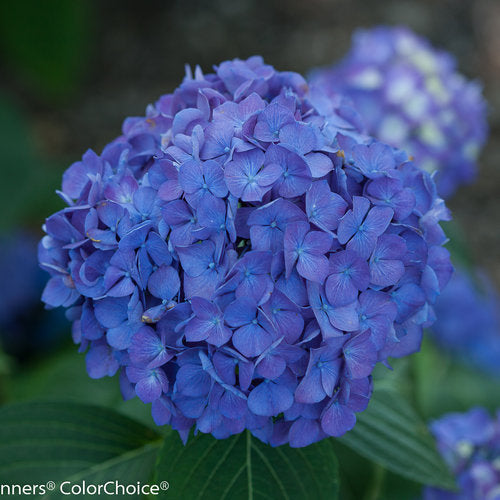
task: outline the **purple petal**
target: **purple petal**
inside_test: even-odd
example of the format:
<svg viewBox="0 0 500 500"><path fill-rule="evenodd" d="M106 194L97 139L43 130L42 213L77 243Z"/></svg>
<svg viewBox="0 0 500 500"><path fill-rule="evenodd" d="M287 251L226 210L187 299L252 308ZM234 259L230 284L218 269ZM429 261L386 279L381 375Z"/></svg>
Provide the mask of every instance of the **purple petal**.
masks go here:
<svg viewBox="0 0 500 500"><path fill-rule="evenodd" d="M295 222L287 225L284 237L284 252L286 272L287 277L289 277L294 266L298 258L297 250L302 244L306 235L309 230L309 224L305 222Z"/></svg>
<svg viewBox="0 0 500 500"><path fill-rule="evenodd" d="M314 255L309 253L305 253L299 256L297 264L297 270L300 275L309 280L322 284L329 272L329 263L327 258L323 255Z"/></svg>
<svg viewBox="0 0 500 500"><path fill-rule="evenodd" d="M289 432L289 445L293 448L298 448L307 446L319 440L324 435L317 420L305 418L298 418L292 425Z"/></svg>
<svg viewBox="0 0 500 500"><path fill-rule="evenodd" d="M303 123L299 123L291 123L284 126L280 129L279 136L280 143L286 145L298 153L303 155L308 153L317 147L318 143L315 131L312 127Z"/></svg>
<svg viewBox="0 0 500 500"><path fill-rule="evenodd" d="M253 300L246 298L242 298L233 302L226 307L224 315L226 322L231 326L238 327L249 323L256 318L256 306Z"/></svg>
<svg viewBox="0 0 500 500"><path fill-rule="evenodd" d="M186 274L184 276L184 292L185 298L190 299L197 296L210 300L214 299L217 287L220 285L221 277L214 267L214 269L207 268L207 270L198 276L192 277Z"/></svg>
<svg viewBox="0 0 500 500"><path fill-rule="evenodd" d="M273 339L271 334L257 324L250 323L239 328L233 333L233 343L235 348L245 356L249 358L254 357L259 355L272 344Z"/></svg>
<svg viewBox="0 0 500 500"><path fill-rule="evenodd" d="M387 228L392 219L394 213L392 209L387 207L380 207L376 206L370 210L363 224L370 232L377 236L381 235Z"/></svg>
<svg viewBox="0 0 500 500"><path fill-rule="evenodd" d="M79 295L74 288L68 286L69 282L63 276L56 276L49 280L42 294L42 301L50 306L55 307L63 306L68 307L74 302L75 302Z"/></svg>
<svg viewBox="0 0 500 500"><path fill-rule="evenodd" d="M171 265L172 259L170 252L169 252L167 243L155 232L151 232L148 237L146 244L146 248L148 253L151 257L156 265L160 266L163 265Z"/></svg>
<svg viewBox="0 0 500 500"><path fill-rule="evenodd" d="M306 211L310 222L324 229L332 230L337 228L340 220L344 214L347 207L345 200L337 194L332 192L329 187L327 181L317 181L312 184L306 195Z"/></svg>
<svg viewBox="0 0 500 500"><path fill-rule="evenodd" d="M180 288L180 281L179 276L176 270L170 266L161 266L151 275L148 281L148 288L152 295L163 300L169 300L176 295Z"/></svg>
<svg viewBox="0 0 500 500"><path fill-rule="evenodd" d="M213 256L215 249L215 245L210 241L203 241L200 243L185 247L180 247L176 249L179 255L183 270L190 276L197 277L207 270L209 263L213 260Z"/></svg>
<svg viewBox="0 0 500 500"><path fill-rule="evenodd" d="M369 330L349 340L344 347L344 355L346 364L353 379L358 379L370 375L377 360L377 354L374 346L371 340Z"/></svg>
<svg viewBox="0 0 500 500"><path fill-rule="evenodd" d="M233 419L238 419L243 417L247 411L247 399L238 396L232 392L228 391L225 391L220 400L219 405L219 409L222 415L228 418Z"/></svg>
<svg viewBox="0 0 500 500"><path fill-rule="evenodd" d="M198 342L207 339L209 335L211 335L212 331L215 327L211 320L207 319L202 320L198 318L192 318L186 326L184 333L187 341L190 342Z"/></svg>
<svg viewBox="0 0 500 500"><path fill-rule="evenodd" d="M412 315L420 308L424 305L426 299L423 290L415 284L411 283L408 283L403 285L397 290L391 294L391 298L396 304L398 308L398 315L396 319L397 323L402 323Z"/></svg>
<svg viewBox="0 0 500 500"><path fill-rule="evenodd" d="M285 411L293 404L293 393L284 385L265 380L250 392L248 399L248 407L255 415L268 416L276 416Z"/></svg>
<svg viewBox="0 0 500 500"><path fill-rule="evenodd" d="M333 238L330 234L318 231L310 231L305 237L303 242L303 246L304 250L311 254L318 255L322 255L328 252L332 245Z"/></svg>
<svg viewBox="0 0 500 500"><path fill-rule="evenodd" d="M333 402L323 413L321 420L321 426L323 431L330 436L339 437L341 436L353 428L356 422L356 418L354 412L347 407L337 402Z"/></svg>
<svg viewBox="0 0 500 500"><path fill-rule="evenodd" d="M107 295L111 297L122 297L129 296L136 290L136 286L130 277L125 277L116 284L108 290ZM107 268L110 269L112 268Z"/></svg>
<svg viewBox="0 0 500 500"><path fill-rule="evenodd" d="M292 123L295 121L293 114L289 109L277 103L269 105L259 114L254 131L254 137L260 141L269 142L277 142L279 139L280 129L287 124Z"/></svg>
<svg viewBox="0 0 500 500"><path fill-rule="evenodd" d="M345 306L339 307L331 307L326 311L331 324L337 329L349 332L356 331L359 327L359 318L357 312L357 301Z"/></svg>
<svg viewBox="0 0 500 500"><path fill-rule="evenodd" d="M378 286L385 287L392 285L397 284L403 275L405 270L404 265L400 260L372 260L370 264L370 279L371 283Z"/></svg>
<svg viewBox="0 0 500 500"><path fill-rule="evenodd" d="M144 221L144 222L135 227L130 231L120 240L119 245L120 250L126 251L135 249L142 245L146 239L148 233L151 229L152 225L151 221Z"/></svg>
<svg viewBox="0 0 500 500"><path fill-rule="evenodd" d="M318 152L313 152L306 155L305 159L310 170L311 174L313 178L319 178L323 177L333 170L333 164L330 158L323 154Z"/></svg>
<svg viewBox="0 0 500 500"><path fill-rule="evenodd" d="M207 372L202 369L201 366L188 363L180 367L176 377L176 385L179 392L185 396L198 397L206 395L210 389L211 383L211 379Z"/></svg>
<svg viewBox="0 0 500 500"><path fill-rule="evenodd" d="M208 188L213 195L222 198L228 195L228 191L226 184L224 180L224 172L219 163L215 161L210 160L203 163L203 172L204 180Z"/></svg>
<svg viewBox="0 0 500 500"><path fill-rule="evenodd" d="M118 326L126 320L128 316L128 298L106 298L94 302L94 310L97 320L106 328L113 328Z"/></svg>
<svg viewBox="0 0 500 500"><path fill-rule="evenodd" d="M130 347L133 335L135 334L139 326L128 324L130 323L126 322L114 328L109 329L106 335L106 339L109 345L118 350L122 350L127 349Z"/></svg>
<svg viewBox="0 0 500 500"><path fill-rule="evenodd" d="M87 372L91 378L96 379L108 376L113 376L117 371L119 367L119 363L114 356L113 350L107 344L98 342L100 343L92 343L85 357Z"/></svg>
<svg viewBox="0 0 500 500"><path fill-rule="evenodd" d="M135 364L146 366L154 360L161 354L165 352L165 347L158 336L152 328L144 326L134 335L129 351L131 361ZM169 356L161 356L162 365L163 364L168 361ZM148 367L153 368L153 365Z"/></svg>
<svg viewBox="0 0 500 500"><path fill-rule="evenodd" d="M322 385L321 378L321 371L315 367L306 374L298 386L295 393L295 400L300 403L312 404L320 402L325 398L326 394Z"/></svg>

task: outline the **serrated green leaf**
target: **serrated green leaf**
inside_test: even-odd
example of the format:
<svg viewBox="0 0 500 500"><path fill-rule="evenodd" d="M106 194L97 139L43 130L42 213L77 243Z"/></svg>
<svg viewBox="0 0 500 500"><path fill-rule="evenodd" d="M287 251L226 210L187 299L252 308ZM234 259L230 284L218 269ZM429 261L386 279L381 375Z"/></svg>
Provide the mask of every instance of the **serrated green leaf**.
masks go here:
<svg viewBox="0 0 500 500"><path fill-rule="evenodd" d="M102 480L120 480L126 484L136 481L146 481L150 476L155 458L161 442L158 434L151 429L110 409L75 403L38 402L13 404L0 409L0 484L44 484L50 480L60 484L63 480L78 481L86 479L98 482Z"/></svg>
<svg viewBox="0 0 500 500"><path fill-rule="evenodd" d="M452 476L436 449L434 441L426 425L406 399L397 391L387 388L378 388L374 393L367 410L358 414L358 421L353 429L340 439L341 443L353 449L363 456L394 472L419 483L438 486L444 488L453 489L455 484Z"/></svg>
<svg viewBox="0 0 500 500"><path fill-rule="evenodd" d="M287 446L273 448L260 442L248 432L223 440L217 440L208 435L200 435L190 438L186 446L173 434L165 439L158 460L155 476L155 482L166 480L170 483L168 497L174 499L216 499L220 500L293 499L335 500L338 494L338 471L336 457L330 444L325 441L300 449L293 449Z"/></svg>

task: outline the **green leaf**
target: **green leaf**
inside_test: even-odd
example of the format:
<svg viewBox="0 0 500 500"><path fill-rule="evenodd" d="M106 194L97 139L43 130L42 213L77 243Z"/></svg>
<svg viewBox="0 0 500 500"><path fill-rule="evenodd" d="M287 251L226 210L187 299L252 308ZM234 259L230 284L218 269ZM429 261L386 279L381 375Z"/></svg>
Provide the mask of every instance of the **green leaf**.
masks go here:
<svg viewBox="0 0 500 500"><path fill-rule="evenodd" d="M109 407L143 423L147 426L152 424L151 410L149 405L144 404L137 398L125 402L120 394L118 376L92 379L88 376L85 365L85 355L77 352L76 346L70 345L69 347L29 367L22 366L19 372L14 371L6 377L5 390L5 397L8 402L16 402L34 400L65 401L85 403L101 406Z"/></svg>
<svg viewBox="0 0 500 500"><path fill-rule="evenodd" d="M178 436L173 434L166 438L159 456L155 477L156 483L166 480L170 483L169 497L175 499L186 498L193 499L205 499L210 498L238 500L243 499L311 499L318 500L322 499L335 500L338 494L338 474L336 457L331 446L327 440L301 449L293 449L287 446L273 448L260 442L247 431L225 440L217 440L208 435L199 435L190 439L185 447Z"/></svg>
<svg viewBox="0 0 500 500"><path fill-rule="evenodd" d="M426 425L405 397L399 392L388 387L376 388L367 410L357 415L357 423L353 429L340 439L341 443L353 449L363 456L398 474L420 483L451 489L455 487L454 479L436 449L434 441Z"/></svg>
<svg viewBox="0 0 500 500"><path fill-rule="evenodd" d="M44 484L50 480L58 483L64 480L77 481L88 479L98 482L102 480L118 480L126 484L138 481L147 481L150 477L154 461L161 442L159 435L151 429L111 410L93 406L75 403L37 402L39 403L21 403L7 406L0 409L0 484Z"/></svg>
<svg viewBox="0 0 500 500"><path fill-rule="evenodd" d="M84 481L88 484L93 484L97 485L116 480L125 485L137 482L146 483L150 480L158 452L159 444L148 444L86 469L81 472L69 476L64 479L72 484L80 484ZM63 498L57 488L52 492L45 495L42 499ZM82 498L94 498L96 496L86 495ZM126 498L133 498L135 497L131 495ZM140 494L134 498L140 498Z"/></svg>
<svg viewBox="0 0 500 500"><path fill-rule="evenodd" d="M374 468L379 466L361 456L356 452L346 446L341 444L339 440L333 438L329 440L337 459L339 467L340 487L339 497L343 500L356 500L365 499L367 490L372 488L372 480Z"/></svg>
<svg viewBox="0 0 500 500"><path fill-rule="evenodd" d="M339 463L340 485L340 499L345 500L390 500L417 499L421 497L422 485L392 473L383 468L378 464L361 457L358 453L344 445L338 440L331 438L330 442L333 447Z"/></svg>

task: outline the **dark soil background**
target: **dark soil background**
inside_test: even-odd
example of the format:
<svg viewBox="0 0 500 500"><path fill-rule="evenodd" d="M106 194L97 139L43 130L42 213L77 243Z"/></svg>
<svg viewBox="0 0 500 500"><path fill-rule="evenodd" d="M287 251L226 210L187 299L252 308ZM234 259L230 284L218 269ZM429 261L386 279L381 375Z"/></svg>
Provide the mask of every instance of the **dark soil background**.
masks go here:
<svg viewBox="0 0 500 500"><path fill-rule="evenodd" d="M275 67L306 73L310 68L340 59L348 49L352 32L357 28L385 24L405 24L456 56L462 72L483 82L490 109L491 138L481 158L481 169L477 183L461 189L449 203L456 218L463 227L465 239L477 264L485 268L500 286L500 222L500 167L500 2L493 0L425 0L421 1L401 0L219 0L171 1L149 0L141 2L130 0L80 1L51 0L44 2L34 1L6 2L0 7L0 89L2 100L22 116L33 144L38 168L46 169L48 182L37 186L36 207L12 223L37 228L52 209L50 198L64 168L79 157L89 147L98 151L119 132L123 117L143 114L146 105L162 94L172 91L184 75L184 64L200 64L204 70L225 59L260 54ZM3 195L2 204L7 204L20 193L12 190ZM1 160L2 177L17 166ZM18 169L17 183L33 182Z"/></svg>

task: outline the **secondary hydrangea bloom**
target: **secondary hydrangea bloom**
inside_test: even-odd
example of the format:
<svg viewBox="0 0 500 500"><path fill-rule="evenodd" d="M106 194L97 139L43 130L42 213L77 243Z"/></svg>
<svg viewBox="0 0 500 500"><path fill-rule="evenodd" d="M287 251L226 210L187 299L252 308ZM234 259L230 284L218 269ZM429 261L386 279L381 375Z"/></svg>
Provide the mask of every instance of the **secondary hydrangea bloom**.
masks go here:
<svg viewBox="0 0 500 500"><path fill-rule="evenodd" d="M0 241L0 276L2 288L2 299L0 303L0 325L2 330L12 322L19 318L25 311L40 305L39 298L40 290L43 289L43 282L40 275L44 273L38 268L35 248L37 239L25 233L17 233L9 236L1 236Z"/></svg>
<svg viewBox="0 0 500 500"><path fill-rule="evenodd" d="M66 334L67 324L62 311L56 310L44 313L40 300L40 295L46 283L45 274L38 266L36 249L37 237L25 231L17 231L0 237L0 286L2 291L0 305L0 343L3 350L10 355L22 359L51 349Z"/></svg>
<svg viewBox="0 0 500 500"><path fill-rule="evenodd" d="M459 268L437 301L435 308L437 319L431 330L435 338L442 348L451 352L465 361L486 372L500 376L500 298L491 281L482 273L471 274L464 270Z"/></svg>
<svg viewBox="0 0 500 500"><path fill-rule="evenodd" d="M414 157L418 165L430 172L438 171L436 180L440 195L446 198L452 194L459 185L473 181L476 174L478 155L487 135L486 108L478 83L468 81L456 71L456 61L446 52L434 49L428 41L405 28L378 27L373 29L359 31L354 35L352 49L339 65L315 73L312 78L315 83L324 86L328 92L337 91L351 98L361 115L370 134L387 143L405 150Z"/></svg>
<svg viewBox="0 0 500 500"><path fill-rule="evenodd" d="M500 411L492 418L484 408L474 408L465 413L452 413L446 415L431 424L431 429L437 441L438 449L456 477L460 492L455 493L428 487L424 490L423 500L500 500Z"/></svg>
<svg viewBox="0 0 500 500"><path fill-rule="evenodd" d="M140 118L126 119L122 134L98 155L90 150L64 174L61 196L69 206L46 220L39 261L52 275L43 296L47 305L68 307L75 340L85 352L90 377L102 377L120 371L123 394L150 403L156 424L169 424L185 438L191 428L223 438L247 429L264 442L302 447L328 436L340 436L355 425L355 413L366 409L372 390L370 375L375 364L390 355L399 356L418 350L422 329L433 321L432 304L452 272L439 221L449 215L429 175L416 168L405 154L359 134L356 114L340 99L333 101L309 86L299 74L277 71L257 57L220 63L213 74L189 73L173 94L165 95Z"/></svg>

